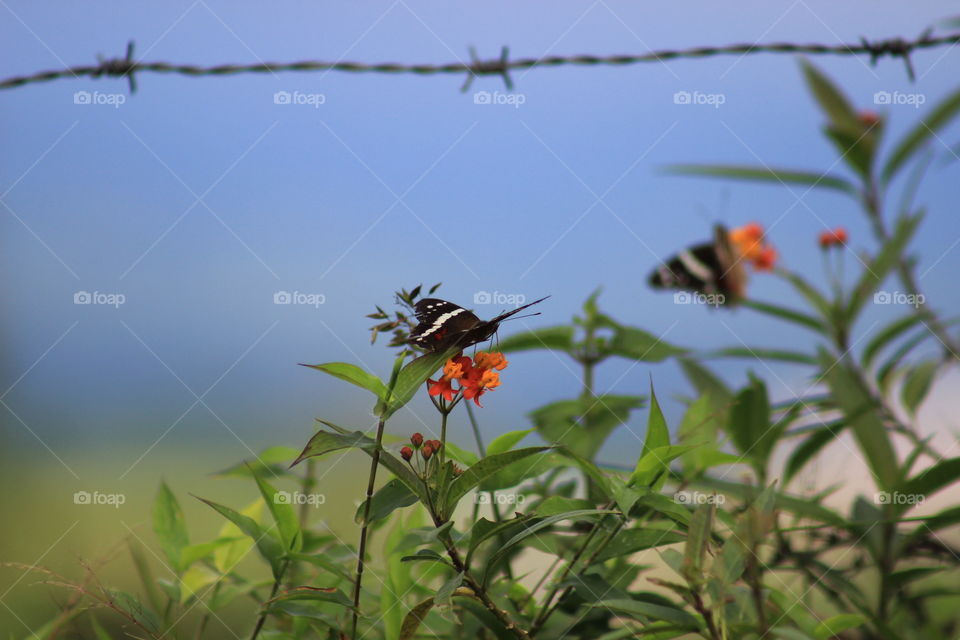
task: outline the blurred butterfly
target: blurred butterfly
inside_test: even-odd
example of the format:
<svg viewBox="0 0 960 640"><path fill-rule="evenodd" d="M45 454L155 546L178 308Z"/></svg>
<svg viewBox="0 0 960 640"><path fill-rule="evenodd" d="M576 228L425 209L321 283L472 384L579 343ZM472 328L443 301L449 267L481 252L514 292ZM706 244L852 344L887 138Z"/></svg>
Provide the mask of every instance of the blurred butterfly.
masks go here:
<svg viewBox="0 0 960 640"><path fill-rule="evenodd" d="M500 323L521 311L546 299L545 297L499 315L489 321L483 321L470 311L451 302L434 298L426 298L417 302L414 309L416 317L419 323L410 334L409 342L414 345L429 352L442 352L455 347L463 349L486 340L496 332Z"/></svg>
<svg viewBox="0 0 960 640"><path fill-rule="evenodd" d="M719 224L714 227L714 241L696 245L684 250L673 256L650 274L648 281L651 287L659 289L677 289L709 295L722 294L725 304L735 303L745 297L747 276L746 271L738 253L731 242L729 233L725 226Z"/></svg>

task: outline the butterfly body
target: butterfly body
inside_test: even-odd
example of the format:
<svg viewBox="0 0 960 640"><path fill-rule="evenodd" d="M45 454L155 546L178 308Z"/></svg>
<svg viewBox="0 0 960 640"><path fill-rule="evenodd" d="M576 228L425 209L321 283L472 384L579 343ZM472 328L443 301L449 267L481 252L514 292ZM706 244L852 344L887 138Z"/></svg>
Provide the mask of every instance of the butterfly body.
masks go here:
<svg viewBox="0 0 960 640"><path fill-rule="evenodd" d="M484 341L493 336L502 321L531 306L540 302L545 298L540 299L499 315L491 320L483 321L472 312L451 302L435 298L428 298L418 301L415 307L415 314L419 324L411 333L409 342L422 349L432 352L441 352L454 347L465 348Z"/></svg>
<svg viewBox="0 0 960 640"><path fill-rule="evenodd" d="M743 298L746 292L746 271L729 238L729 233L723 225L716 225L713 241L693 246L678 253L652 272L649 278L649 283L653 288L685 290L708 295L723 295L726 303L734 303Z"/></svg>

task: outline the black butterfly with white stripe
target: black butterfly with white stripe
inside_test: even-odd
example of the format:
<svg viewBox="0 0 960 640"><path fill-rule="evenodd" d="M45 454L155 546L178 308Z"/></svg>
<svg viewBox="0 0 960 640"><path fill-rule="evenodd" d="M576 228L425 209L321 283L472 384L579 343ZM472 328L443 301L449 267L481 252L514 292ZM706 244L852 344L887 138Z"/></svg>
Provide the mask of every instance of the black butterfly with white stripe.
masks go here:
<svg viewBox="0 0 960 640"><path fill-rule="evenodd" d="M441 299L431 298L422 299L416 303L414 311L419 323L410 334L409 342L414 345L429 352L442 352L455 347L463 349L489 339L497 330L501 322L523 310L545 300L548 296L499 315L489 321L483 321L470 311L453 303Z"/></svg>
<svg viewBox="0 0 960 640"><path fill-rule="evenodd" d="M680 252L668 260L650 274L648 282L653 288L685 290L709 295L718 294L723 295L726 304L736 303L746 295L746 271L738 254L731 243L728 230L721 224L714 227L714 241L693 246Z"/></svg>

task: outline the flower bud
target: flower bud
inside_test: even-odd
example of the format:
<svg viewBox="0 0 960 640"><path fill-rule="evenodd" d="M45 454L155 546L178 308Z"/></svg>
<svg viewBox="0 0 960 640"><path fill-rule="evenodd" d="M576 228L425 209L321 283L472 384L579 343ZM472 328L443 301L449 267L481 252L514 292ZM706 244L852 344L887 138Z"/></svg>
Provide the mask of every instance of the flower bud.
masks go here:
<svg viewBox="0 0 960 640"><path fill-rule="evenodd" d="M425 444L421 450L421 454L424 460L429 460L433 453L433 447L429 444Z"/></svg>
<svg viewBox="0 0 960 640"><path fill-rule="evenodd" d="M419 448L423 442L423 437L421 433L417 432L412 435L410 439L411 442L415 448Z"/></svg>
<svg viewBox="0 0 960 640"><path fill-rule="evenodd" d="M404 446L400 451L400 455L405 461L409 461L412 457L413 451L410 447Z"/></svg>
<svg viewBox="0 0 960 640"><path fill-rule="evenodd" d="M442 446L442 442L438 440L431 440L426 443L432 447L433 451L438 451Z"/></svg>

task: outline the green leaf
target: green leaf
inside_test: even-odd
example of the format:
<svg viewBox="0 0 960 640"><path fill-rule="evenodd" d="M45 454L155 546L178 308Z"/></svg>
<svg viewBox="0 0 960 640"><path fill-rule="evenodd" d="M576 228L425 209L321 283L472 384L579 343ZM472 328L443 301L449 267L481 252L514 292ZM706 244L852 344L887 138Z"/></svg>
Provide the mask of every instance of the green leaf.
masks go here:
<svg viewBox="0 0 960 640"><path fill-rule="evenodd" d="M489 456L505 452L510 450L527 436L536 429L527 429L508 432L496 437L487 447L486 455Z"/></svg>
<svg viewBox="0 0 960 640"><path fill-rule="evenodd" d="M822 318L826 319L831 317L832 313L832 304L828 301L826 297L800 275L786 270L780 270L776 273L785 278L812 306L818 310Z"/></svg>
<svg viewBox="0 0 960 640"><path fill-rule="evenodd" d="M863 363L865 367L870 367L878 353L888 344L904 333L918 324L925 318L922 314L916 312L912 312L897 320L875 333L873 339L869 341L864 349L862 357Z"/></svg>
<svg viewBox="0 0 960 640"><path fill-rule="evenodd" d="M698 356L702 359L727 358L741 358L776 361L809 365L814 365L818 362L816 357L805 353L787 350L770 349L758 347L732 347L705 352Z"/></svg>
<svg viewBox="0 0 960 640"><path fill-rule="evenodd" d="M805 313L793 310L778 305L747 299L739 301L741 305L758 312L789 321L793 323L813 330L821 334L827 334L828 330L825 324L820 319Z"/></svg>
<svg viewBox="0 0 960 640"><path fill-rule="evenodd" d="M687 541L684 548L682 571L684 577L690 585L699 585L704 579L703 566L712 531L712 525L715 508L714 504L701 504L695 509L690 521Z"/></svg>
<svg viewBox="0 0 960 640"><path fill-rule="evenodd" d="M444 502L446 506L445 513L450 513L462 497L479 485L482 481L508 465L538 453L550 450L552 447L531 447L506 452L486 457L467 469L450 484Z"/></svg>
<svg viewBox="0 0 960 640"><path fill-rule="evenodd" d="M779 492L773 495L776 509L790 512L817 521L839 527L843 527L848 523L844 517L817 503L816 500ZM744 501L753 501L759 493L756 486L705 477L697 480L692 484L696 486L714 490L740 499Z"/></svg>
<svg viewBox="0 0 960 640"><path fill-rule="evenodd" d="M824 128L824 133L834 144L844 162L866 180L872 173L872 168L876 152L877 134L881 129L879 123L875 130L871 131L864 128L854 129L841 129L834 126L828 126Z"/></svg>
<svg viewBox="0 0 960 640"><path fill-rule="evenodd" d="M827 640L839 636L844 632L861 626L867 622L867 618L859 614L842 614L833 616L822 622L814 629L814 635L817 640Z"/></svg>
<svg viewBox="0 0 960 640"><path fill-rule="evenodd" d="M496 550L487 562L482 582L485 584L489 576L488 573L489 569L497 565L500 560L504 557L511 548L525 539L554 524L564 520L576 520L601 515L616 513L608 510L598 509L581 509L553 515L536 521L530 524L525 524L520 531L504 542L500 543Z"/></svg>
<svg viewBox="0 0 960 640"><path fill-rule="evenodd" d="M901 344L877 370L876 377L878 385L882 394L887 394L903 359L907 357L914 348L931 338L934 335L925 328L924 329Z"/></svg>
<svg viewBox="0 0 960 640"><path fill-rule="evenodd" d="M568 352L573 347L574 330L571 326L555 326L512 335L499 341L497 348L504 353L543 349Z"/></svg>
<svg viewBox="0 0 960 640"><path fill-rule="evenodd" d="M368 524L384 519L397 509L413 505L417 503L419 499L403 482L395 477L382 486L371 498L370 511L367 523ZM358 508L355 515L355 522L360 525L364 524L363 519L366 506L366 500Z"/></svg>
<svg viewBox="0 0 960 640"><path fill-rule="evenodd" d="M686 350L666 342L661 338L638 328L618 326L614 330L614 335L605 349L611 354L638 361L649 362L660 362L670 357L684 353Z"/></svg>
<svg viewBox="0 0 960 640"><path fill-rule="evenodd" d="M257 474L253 473L262 497L277 527L284 550L296 552L301 550L303 541L298 518L293 506L290 502L290 494L286 492L279 492Z"/></svg>
<svg viewBox="0 0 960 640"><path fill-rule="evenodd" d="M290 447L280 446L266 448L252 459L245 460L213 474L218 477L251 477L251 466L256 473L278 476L286 474L291 461L296 458L298 451Z"/></svg>
<svg viewBox="0 0 960 640"><path fill-rule="evenodd" d="M874 298L873 293L891 271L903 262L905 250L923 217L922 212L915 215L902 215L897 219L895 227L889 239L880 250L874 259L866 266L862 275L853 290L848 307L847 315L851 322L856 317L866 304Z"/></svg>
<svg viewBox="0 0 960 640"><path fill-rule="evenodd" d="M835 362L829 353L821 349L821 365L825 372L825 380L835 401L844 414L853 432L859 447L880 489L889 491L895 484L899 476L897 458L879 407L849 362L843 361Z"/></svg>
<svg viewBox="0 0 960 640"><path fill-rule="evenodd" d="M642 455L654 449L670 445L670 437L669 430L655 394L651 379L650 386L650 406L648 414L647 431L643 448L641 454Z"/></svg>
<svg viewBox="0 0 960 640"><path fill-rule="evenodd" d="M314 365L303 365L323 372L348 382L371 392L380 400L385 400L387 396L387 388L379 378L357 366L349 363L336 362Z"/></svg>
<svg viewBox="0 0 960 640"><path fill-rule="evenodd" d="M788 484L801 469L814 457L818 454L820 450L836 438L847 425L843 422L836 422L822 427L814 431L798 446L794 450L787 462L784 473L784 485Z"/></svg>
<svg viewBox="0 0 960 640"><path fill-rule="evenodd" d="M215 571L203 565L197 565L189 568L184 574L180 583L181 587L180 604L184 604L195 596L202 597L201 590L213 584L222 577Z"/></svg>
<svg viewBox="0 0 960 640"><path fill-rule="evenodd" d="M629 555L640 551L683 541L686 536L678 530L674 529L648 527L646 528L630 529L622 531L612 539L594 559L594 563L601 563L611 559Z"/></svg>
<svg viewBox="0 0 960 640"><path fill-rule="evenodd" d="M412 640L415 636L421 624L426 618L428 614L434 605L434 598L431 597L421 602L408 612L403 621L399 637L399 640Z"/></svg>
<svg viewBox="0 0 960 640"><path fill-rule="evenodd" d="M325 454L334 451L351 448L359 448L371 456L377 448L376 441L360 432L349 432L328 422L320 421L324 424L339 431L339 434L321 430L313 436L293 465L297 464L307 458ZM380 450L379 463L390 471L406 484L408 488L422 500L427 500L422 483L406 464L386 450Z"/></svg>
<svg viewBox="0 0 960 640"><path fill-rule="evenodd" d="M915 415L919 407L929 392L941 363L941 360L927 360L912 368L906 375L901 392L901 399L906 409L911 415Z"/></svg>
<svg viewBox="0 0 960 640"><path fill-rule="evenodd" d="M122 591L116 590L109 590L105 594L112 605L126 614L151 633L158 633L161 629L161 623L157 614L144 605L137 597Z"/></svg>
<svg viewBox="0 0 960 640"><path fill-rule="evenodd" d="M719 415L723 408L732 402L733 394L724 382L711 371L696 360L688 358L678 358L679 362L684 373L687 378L700 395L709 394L713 400L714 411Z"/></svg>
<svg viewBox="0 0 960 640"><path fill-rule="evenodd" d="M690 631L697 630L699 626L695 617L689 613L678 607L661 605L634 599L610 599L587 605L596 608L602 608L631 616L642 621L648 620L659 620L666 621L683 629Z"/></svg>
<svg viewBox="0 0 960 640"><path fill-rule="evenodd" d="M751 376L751 383L739 393L730 414L728 429L737 449L743 456L755 461L757 468L765 468L770 455L785 425L779 422L777 426L772 424L768 394L764 382L758 378Z"/></svg>
<svg viewBox="0 0 960 640"><path fill-rule="evenodd" d="M927 497L936 492L955 483L960 477L960 456L955 458L945 459L926 469L903 484L899 490L902 494Z"/></svg>
<svg viewBox="0 0 960 640"><path fill-rule="evenodd" d="M378 413L383 420L387 419L408 403L425 382L448 360L461 351L457 347L441 353L433 353L419 356L402 368L396 378L395 386L389 391L389 399L378 407Z"/></svg>
<svg viewBox="0 0 960 640"><path fill-rule="evenodd" d="M641 396L629 396L607 394L558 401L539 408L529 414L531 420L543 438L550 442L564 446L589 459L594 457L613 430L629 419L631 411L642 406L646 399Z"/></svg>
<svg viewBox="0 0 960 640"><path fill-rule="evenodd" d="M801 60L801 65L808 87L824 113L832 124L837 129L855 132L862 131L864 127L855 110L837 86L824 74L817 68L806 60Z"/></svg>
<svg viewBox="0 0 960 640"><path fill-rule="evenodd" d="M221 574L229 574L245 556L254 545L254 541L243 535L239 527L228 520L221 528L218 537L222 539L235 539L231 543L218 547L214 552L214 565ZM263 504L262 500L258 499L239 512L244 516L252 519L255 523L259 523Z"/></svg>
<svg viewBox="0 0 960 640"><path fill-rule="evenodd" d="M223 505L198 497L198 499L211 507L235 525L245 535L254 540L261 555L270 565L275 579L279 580L282 574L283 557L284 551L277 539L267 534L263 531L258 523L251 518Z"/></svg>
<svg viewBox="0 0 960 640"><path fill-rule="evenodd" d="M305 586L300 586L281 593L281 594L267 602L270 604L293 601L302 601L322 603L330 603L339 605L353 610L353 603L343 592L336 588L325 588Z"/></svg>
<svg viewBox="0 0 960 640"><path fill-rule="evenodd" d="M955 117L960 111L960 90L956 90L939 103L909 131L901 139L895 146L882 171L882 181L887 184L908 160Z"/></svg>
<svg viewBox="0 0 960 640"><path fill-rule="evenodd" d="M806 171L776 168L730 165L708 165L686 164L668 166L667 171L675 174L737 179L772 183L788 185L793 184L817 188L833 189L853 195L857 194L856 186L843 177Z"/></svg>
<svg viewBox="0 0 960 640"><path fill-rule="evenodd" d="M437 606L447 607L451 606L451 599L456 589L462 585L464 577L462 572L457 574L443 584L434 597L434 601Z"/></svg>
<svg viewBox="0 0 960 640"><path fill-rule="evenodd" d="M682 455L694 449L700 445L670 445L657 447L646 452L642 455L630 477L629 486L640 487L649 487L654 490L658 489L664 484L667 477L670 463Z"/></svg>
<svg viewBox="0 0 960 640"><path fill-rule="evenodd" d="M171 566L178 575L183 569L180 563L181 552L189 543L188 534L182 510L176 498L165 482L161 482L153 507L153 527L161 546Z"/></svg>

